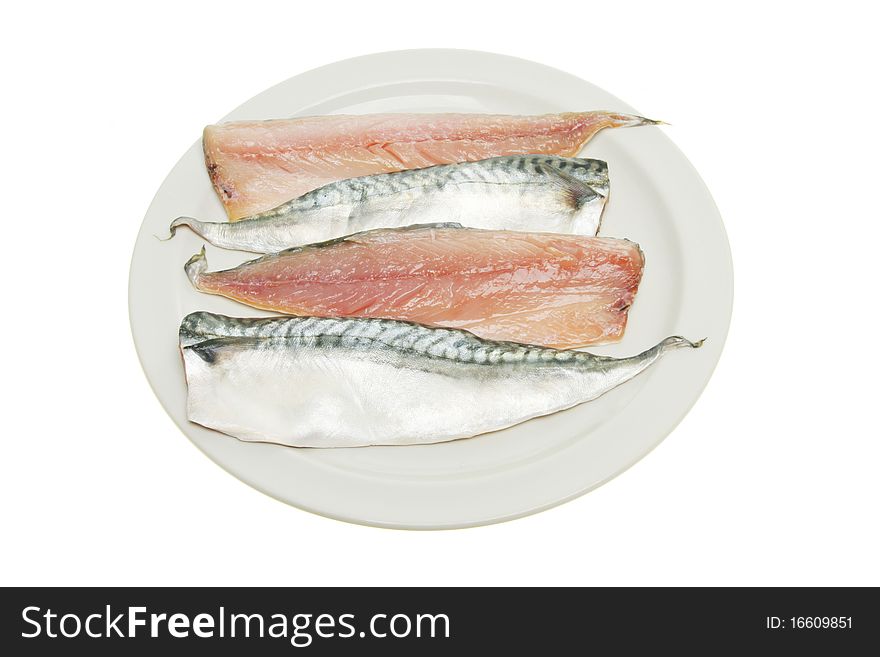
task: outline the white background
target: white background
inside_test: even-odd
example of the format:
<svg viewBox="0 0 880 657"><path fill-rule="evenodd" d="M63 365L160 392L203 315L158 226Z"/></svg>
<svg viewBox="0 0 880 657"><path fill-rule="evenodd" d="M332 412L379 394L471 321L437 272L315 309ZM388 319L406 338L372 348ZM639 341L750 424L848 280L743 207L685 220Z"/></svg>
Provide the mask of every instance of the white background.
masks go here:
<svg viewBox="0 0 880 657"><path fill-rule="evenodd" d="M334 585L339 584L880 585L877 275L880 120L877 101L878 21L855 3L716 3L635 2L445 2L299 3L215 2L15 4L0 25L3 84L0 189L2 196L2 441L0 585L97 584ZM167 172L207 124L275 82L325 63L370 52L418 47L482 49L531 59L581 76L673 126L664 129L698 168L719 205L729 233L736 275L734 318L725 353L703 397L674 433L641 463L593 493L536 516L479 529L418 533L357 527L311 515L265 497L222 471L185 439L155 400L134 353L127 317L127 269L140 220Z"/></svg>

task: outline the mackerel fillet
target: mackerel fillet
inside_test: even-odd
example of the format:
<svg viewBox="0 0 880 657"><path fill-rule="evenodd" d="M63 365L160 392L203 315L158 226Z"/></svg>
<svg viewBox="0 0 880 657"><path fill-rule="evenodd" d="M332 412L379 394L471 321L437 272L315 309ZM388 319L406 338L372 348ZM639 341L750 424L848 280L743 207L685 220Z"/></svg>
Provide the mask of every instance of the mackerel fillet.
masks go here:
<svg viewBox="0 0 880 657"><path fill-rule="evenodd" d="M260 253L274 253L288 248L327 240L376 228L392 228L421 223L456 222L468 227L488 229L568 233L596 235L609 189L608 170L604 161L552 156L507 156L484 160L354 178L330 183L265 212L233 222L206 222L182 216L171 223L171 233L185 225L217 247Z"/></svg>
<svg viewBox="0 0 880 657"><path fill-rule="evenodd" d="M204 292L228 297L256 308L300 316L389 318L468 330L481 337L566 348L618 341L623 336L627 315L641 280L644 258L638 245L627 240L562 234L477 230L446 224L369 231L331 241L270 254L224 271L209 272L204 249L184 266L193 286Z"/></svg>
<svg viewBox="0 0 880 657"><path fill-rule="evenodd" d="M481 114L382 114L319 116L261 121L234 122L207 126L204 131L203 143L206 165L213 185L232 221L271 209L291 199L334 181L361 176L477 160L498 156L524 154L574 156L601 129L655 124L659 122L636 116L603 111L524 116Z"/></svg>
<svg viewBox="0 0 880 657"><path fill-rule="evenodd" d="M246 441L268 442L297 447L343 447L426 444L465 438L503 428L587 402L636 376L673 349L700 346L681 337L670 337L635 357L617 358L503 342L484 341L462 330L431 328L393 320L314 318L234 318L198 311L184 318L178 334L188 388L187 408L189 420Z"/></svg>

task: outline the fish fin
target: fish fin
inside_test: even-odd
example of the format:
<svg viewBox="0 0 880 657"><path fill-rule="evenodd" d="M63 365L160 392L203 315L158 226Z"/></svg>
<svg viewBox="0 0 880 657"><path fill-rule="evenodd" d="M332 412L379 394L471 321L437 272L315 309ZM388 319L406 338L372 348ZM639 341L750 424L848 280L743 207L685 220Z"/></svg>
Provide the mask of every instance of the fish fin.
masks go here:
<svg viewBox="0 0 880 657"><path fill-rule="evenodd" d="M212 365L216 359L216 347L213 345L209 345L204 342L190 345L184 348L196 354L205 362Z"/></svg>
<svg viewBox="0 0 880 657"><path fill-rule="evenodd" d="M208 267L205 246L203 245L199 253L192 256L185 264L184 270L192 285L197 288L199 287L198 280L201 275L207 271Z"/></svg>
<svg viewBox="0 0 880 657"><path fill-rule="evenodd" d="M603 196L597 192L594 188L564 171L552 166L541 164L537 164L535 168L546 175L550 179L552 184L556 185L560 189L567 204L577 211L587 203Z"/></svg>
<svg viewBox="0 0 880 657"><path fill-rule="evenodd" d="M278 337L272 338L266 337L222 336L205 339L199 342L182 345L182 349L194 352L205 362L210 365L216 362L218 356L225 351L254 347L273 341L285 341L285 337Z"/></svg>

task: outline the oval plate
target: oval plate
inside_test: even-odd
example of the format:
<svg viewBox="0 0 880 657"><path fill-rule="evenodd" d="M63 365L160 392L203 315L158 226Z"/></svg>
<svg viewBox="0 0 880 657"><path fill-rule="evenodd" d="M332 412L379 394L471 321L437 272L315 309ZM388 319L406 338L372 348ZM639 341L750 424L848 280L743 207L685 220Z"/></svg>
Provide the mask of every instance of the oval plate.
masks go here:
<svg viewBox="0 0 880 657"><path fill-rule="evenodd" d="M642 375L593 402L491 434L437 445L319 450L246 443L188 422L186 415L186 386L177 341L178 322L190 311L207 310L237 316L261 314L230 300L194 292L183 272L183 264L203 243L187 230L168 243L156 239L179 214L220 221L226 217L208 179L198 141L183 156L160 187L146 215L136 243L130 273L129 302L133 335L142 366L159 400L177 425L204 453L243 482L294 506L341 520L386 527L419 529L463 527L498 522L533 513L579 496L625 470L662 441L695 403L718 361L729 326L732 302L732 264L723 223L708 191L689 162L658 127L605 130L586 146L585 154L609 161L612 191L600 234L637 240L646 253L646 269L623 342L593 351L615 355L632 355L672 334L708 339L702 350L674 352ZM528 114L599 109L640 113L611 95L576 77L532 62L488 53L452 50L417 50L383 53L347 60L304 73L265 91L224 117L223 121L343 113L402 112L474 112ZM213 269L233 266L254 256L214 249L208 254Z"/></svg>

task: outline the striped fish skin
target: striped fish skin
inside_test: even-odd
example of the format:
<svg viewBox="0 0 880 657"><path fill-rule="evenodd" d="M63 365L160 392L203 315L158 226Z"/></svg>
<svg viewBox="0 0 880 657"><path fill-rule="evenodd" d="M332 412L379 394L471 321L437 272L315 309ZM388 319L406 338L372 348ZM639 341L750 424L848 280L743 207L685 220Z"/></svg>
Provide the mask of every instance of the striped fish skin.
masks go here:
<svg viewBox="0 0 880 657"><path fill-rule="evenodd" d="M463 330L432 328L395 320L319 318L233 318L200 311L184 318L180 328L180 343L188 387L188 416L191 421L246 441L268 442L297 447L346 447L427 444L465 438L504 428L590 401L631 379L672 350L702 345L675 335L633 357L615 358L508 342L485 341Z"/></svg>
<svg viewBox="0 0 880 657"><path fill-rule="evenodd" d="M602 213L609 191L608 167L604 161L550 156L507 156L466 163L452 164L337 181L293 199L269 211L233 222L204 222L188 217L179 217L170 226L171 236L179 226L186 226L214 245L222 248L260 253L274 253L288 248L327 240L377 228L395 228L417 223L457 222L472 228L568 233L595 235L599 229Z"/></svg>
<svg viewBox="0 0 880 657"><path fill-rule="evenodd" d="M337 316L399 319L431 325L465 329L485 338L516 341L565 348L613 342L623 337L628 313L640 283L645 259L638 245L627 240L588 236L471 229L452 224L432 224L393 229L378 229L264 256L227 270L210 272L204 250L187 261L185 270L194 287L203 292L224 296L259 309L300 316Z"/></svg>
<svg viewBox="0 0 880 657"><path fill-rule="evenodd" d="M381 114L317 116L289 119L234 122L206 127L203 136L205 162L215 190L232 221L268 210L312 190L338 180L445 164L474 161L497 156L525 154L575 156L598 131L607 128L653 125L659 122L632 115L602 111L525 116L476 114Z"/></svg>

